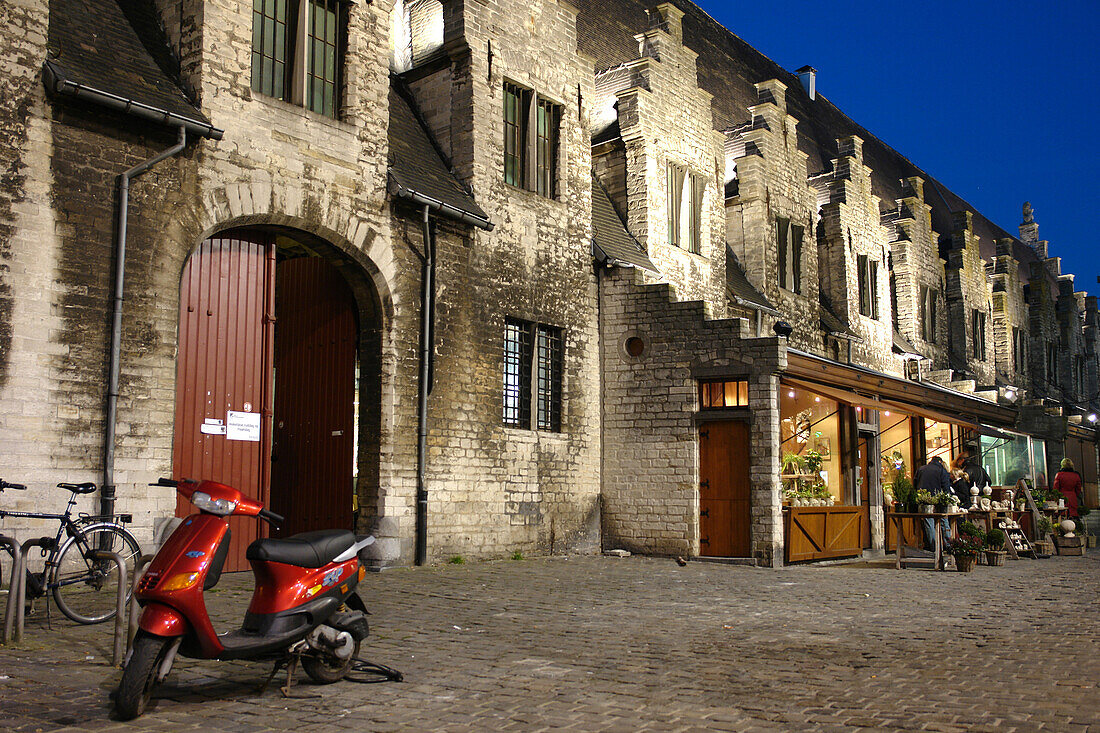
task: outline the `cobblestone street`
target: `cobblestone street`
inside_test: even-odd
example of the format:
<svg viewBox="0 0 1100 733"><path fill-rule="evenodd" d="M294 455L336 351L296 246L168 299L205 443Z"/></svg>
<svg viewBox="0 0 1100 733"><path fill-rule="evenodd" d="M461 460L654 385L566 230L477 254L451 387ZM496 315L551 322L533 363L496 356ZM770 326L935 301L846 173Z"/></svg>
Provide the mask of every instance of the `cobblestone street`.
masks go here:
<svg viewBox="0 0 1100 733"><path fill-rule="evenodd" d="M45 629L41 612L30 618L22 646L0 648L0 727L12 730L279 730L340 731L445 730L449 731L822 730L883 729L954 731L1100 731L1100 642L1097 625L1100 590L1100 556L1011 561L1004 568L978 567L970 574L897 571L880 563L771 570L659 559L590 557L508 561L392 571L368 576L360 590L372 612L372 635L361 656L402 670L403 683L312 685L306 679L295 691L310 698L284 699L274 685L261 697L255 691L269 671L267 665L179 660L143 718L133 724L111 720L109 696L121 673L110 666L110 627L76 627L55 612L53 633ZM247 604L249 575L227 576L209 599L224 630L230 628L232 610Z"/></svg>

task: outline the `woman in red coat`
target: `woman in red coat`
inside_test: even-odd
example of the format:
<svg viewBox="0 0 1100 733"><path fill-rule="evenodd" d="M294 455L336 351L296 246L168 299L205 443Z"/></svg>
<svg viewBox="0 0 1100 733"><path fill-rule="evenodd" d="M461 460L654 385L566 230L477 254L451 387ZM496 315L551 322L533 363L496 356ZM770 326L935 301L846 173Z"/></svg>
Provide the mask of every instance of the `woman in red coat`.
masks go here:
<svg viewBox="0 0 1100 733"><path fill-rule="evenodd" d="M1067 517L1078 517L1078 507L1082 497L1083 488L1080 474L1075 471L1071 459L1065 457L1061 462L1059 471L1054 478L1053 488L1063 495L1067 509Z"/></svg>

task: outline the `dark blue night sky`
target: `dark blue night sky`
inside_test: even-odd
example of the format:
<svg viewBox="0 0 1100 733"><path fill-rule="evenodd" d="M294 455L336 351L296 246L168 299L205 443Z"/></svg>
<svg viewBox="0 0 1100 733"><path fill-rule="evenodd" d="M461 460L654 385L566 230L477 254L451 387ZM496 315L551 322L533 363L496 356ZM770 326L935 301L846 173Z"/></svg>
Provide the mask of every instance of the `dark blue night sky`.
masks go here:
<svg viewBox="0 0 1100 733"><path fill-rule="evenodd" d="M1075 0L1043 3L929 0L908 5L861 1L831 3L773 0L763 3L696 0L715 19L789 71L808 64L818 69L817 90L849 116L931 174L1004 229L1016 235L1024 200L1032 202L1042 238L1050 241L1051 255L1063 257L1063 272L1074 272L1076 289L1100 295L1100 246L1096 235L1098 150L1097 127L1100 116L1100 2Z"/></svg>

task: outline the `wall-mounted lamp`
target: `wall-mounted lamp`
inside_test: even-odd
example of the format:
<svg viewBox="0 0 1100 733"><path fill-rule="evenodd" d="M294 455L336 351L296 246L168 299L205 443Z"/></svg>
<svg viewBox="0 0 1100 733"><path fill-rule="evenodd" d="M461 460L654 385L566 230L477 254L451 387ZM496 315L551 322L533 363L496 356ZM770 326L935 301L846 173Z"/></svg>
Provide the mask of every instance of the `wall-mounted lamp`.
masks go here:
<svg viewBox="0 0 1100 733"><path fill-rule="evenodd" d="M1015 402L1018 395L1017 391L1015 387L1007 387L1004 392L1004 398L1011 402Z"/></svg>
<svg viewBox="0 0 1100 733"><path fill-rule="evenodd" d="M779 337L788 338L793 331L793 327L788 322L780 320L773 325L773 330Z"/></svg>
<svg viewBox="0 0 1100 733"><path fill-rule="evenodd" d="M1095 424L1099 418L1095 412L1092 412L1087 415L1087 420L1091 423Z"/></svg>

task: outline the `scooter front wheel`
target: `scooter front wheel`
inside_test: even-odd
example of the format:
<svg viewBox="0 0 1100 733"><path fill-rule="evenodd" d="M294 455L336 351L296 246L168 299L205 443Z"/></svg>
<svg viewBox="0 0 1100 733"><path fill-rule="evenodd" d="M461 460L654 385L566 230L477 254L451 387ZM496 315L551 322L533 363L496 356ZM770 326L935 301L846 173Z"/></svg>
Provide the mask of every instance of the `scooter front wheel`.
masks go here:
<svg viewBox="0 0 1100 733"><path fill-rule="evenodd" d="M142 715L157 683L157 674L171 644L171 638L157 636L139 629L133 643L132 652L126 665L116 695L115 706L120 720L131 720Z"/></svg>
<svg viewBox="0 0 1100 733"><path fill-rule="evenodd" d="M350 670L359 653L361 641L356 639L351 653L347 659L341 659L332 652L323 652L315 655L303 656L301 662L303 668L312 679L321 684L328 684L337 682L344 678Z"/></svg>

